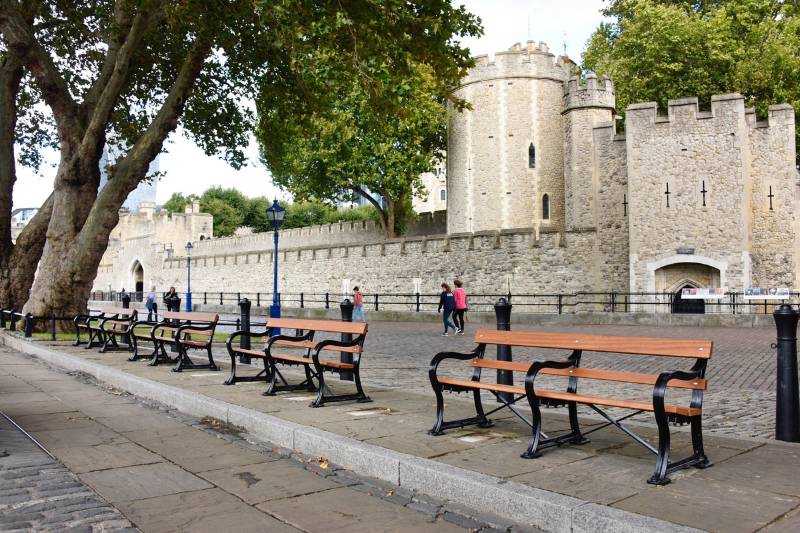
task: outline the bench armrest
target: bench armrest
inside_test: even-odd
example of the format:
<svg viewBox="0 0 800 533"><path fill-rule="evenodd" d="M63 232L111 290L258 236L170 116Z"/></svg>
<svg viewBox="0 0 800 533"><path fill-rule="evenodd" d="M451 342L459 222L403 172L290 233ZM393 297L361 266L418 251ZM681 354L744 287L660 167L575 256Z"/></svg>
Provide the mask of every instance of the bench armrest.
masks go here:
<svg viewBox="0 0 800 533"><path fill-rule="evenodd" d="M665 397L669 382L673 380L688 380L702 378L703 371L680 371L662 372L657 379L653 391L653 404L656 414L661 413L663 416L664 410L664 405ZM698 391L694 390L692 396L692 407L702 407L702 391Z"/></svg>
<svg viewBox="0 0 800 533"><path fill-rule="evenodd" d="M577 366L577 360L572 359L565 361L541 361L533 362L526 373L525 384L526 393L529 398L535 396L534 389L534 381L536 377L541 370L546 368L559 369L565 369L575 367Z"/></svg>
<svg viewBox="0 0 800 533"><path fill-rule="evenodd" d="M313 361L317 364L319 363L319 353L329 346L338 347L349 347L358 346L363 343L364 336L360 334L357 338L351 341L343 341L332 339L327 339L317 343L312 354Z"/></svg>
<svg viewBox="0 0 800 533"><path fill-rule="evenodd" d="M271 335L271 328L270 328L262 332L257 332L241 330L238 330L229 335L226 341L226 346L230 354L232 350L232 344L236 338L241 336L245 336L261 338Z"/></svg>
<svg viewBox="0 0 800 533"><path fill-rule="evenodd" d="M155 334L159 328L174 327L175 325L170 322L166 319L155 323L151 329L150 334L151 339L156 343L156 338Z"/></svg>
<svg viewBox="0 0 800 533"><path fill-rule="evenodd" d="M210 341L213 341L213 333L216 327L216 323L212 323L204 326L199 326L194 324L190 324L184 323L178 327L174 334L174 338L177 340L180 340L185 330L192 330L188 333L203 331L211 331L212 335L209 337Z"/></svg>
<svg viewBox="0 0 800 533"><path fill-rule="evenodd" d="M278 341L294 341L294 342L310 340L313 338L314 330L308 330L305 334L300 336L280 335L270 337L267 342L266 351L269 352L273 344Z"/></svg>
<svg viewBox="0 0 800 533"><path fill-rule="evenodd" d="M439 364L443 361L450 359L467 361L480 356L485 346L486 345L479 345L476 349L471 352L466 353L452 352L441 352L436 354L431 361L429 371L429 377L431 382L435 388L438 383L437 372Z"/></svg>

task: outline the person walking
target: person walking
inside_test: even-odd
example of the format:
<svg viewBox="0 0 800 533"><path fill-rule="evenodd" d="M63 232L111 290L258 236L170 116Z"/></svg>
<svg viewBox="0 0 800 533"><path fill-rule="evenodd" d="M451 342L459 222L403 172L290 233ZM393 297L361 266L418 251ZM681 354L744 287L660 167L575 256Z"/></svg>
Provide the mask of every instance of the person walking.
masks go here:
<svg viewBox="0 0 800 533"><path fill-rule="evenodd" d="M358 286L355 286L353 290L353 321L362 322L366 322L363 307L363 295L360 291Z"/></svg>
<svg viewBox="0 0 800 533"><path fill-rule="evenodd" d="M449 328L453 328L454 332L457 334L459 330L450 320L451 315L455 309L455 300L451 289L448 284L442 283L441 287L442 291L439 304L438 311L443 313L442 318L443 318L444 330L442 336L448 336Z"/></svg>
<svg viewBox="0 0 800 533"><path fill-rule="evenodd" d="M147 320L151 322L154 314L157 321L158 317L156 297L156 292L155 294L156 287L152 286L151 290L148 292L146 300L146 308L148 311L148 316Z"/></svg>
<svg viewBox="0 0 800 533"><path fill-rule="evenodd" d="M465 327L465 314L468 308L466 291L463 287L463 283L457 279L453 281L456 288L453 290L454 304L455 304L454 319L455 325L457 329L457 334L464 335Z"/></svg>

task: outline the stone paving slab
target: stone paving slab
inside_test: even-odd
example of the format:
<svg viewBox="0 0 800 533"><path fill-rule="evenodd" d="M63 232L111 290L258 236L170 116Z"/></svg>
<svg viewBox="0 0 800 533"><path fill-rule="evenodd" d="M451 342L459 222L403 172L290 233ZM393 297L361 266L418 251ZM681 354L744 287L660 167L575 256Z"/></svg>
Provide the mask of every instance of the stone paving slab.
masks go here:
<svg viewBox="0 0 800 533"><path fill-rule="evenodd" d="M135 531L132 525L113 507L82 483L59 462L51 458L33 442L4 418L0 415L0 531L84 531L88 532L113 531Z"/></svg>
<svg viewBox="0 0 800 533"><path fill-rule="evenodd" d="M418 395L405 390L382 391L371 387L367 392L374 397L386 396L373 404L336 404L320 409L309 409L304 401L292 401L290 394L267 398L252 392L271 414L262 416L278 425L282 419L319 427L320 431L289 425L295 448L332 452L332 459L380 478L397 480L419 490L434 487L449 494L486 496L515 487L511 493L496 493L507 502L528 499L530 505L502 510L523 514L539 526L552 530L576 529L589 509L596 509L607 525L622 519L608 508L644 513L644 523L631 531L664 528L664 522L647 523L648 517L724 532L708 518L727 511L727 504L706 497L702 502L703 516L679 513L683 500L672 506L661 494L687 495L693 486L717 486L765 499L763 507L750 500L750 520L739 522L754 531L795 511L799 505L791 481L800 471L791 467L793 456L784 455L780 461L770 461L773 455L796 453L800 448L761 441L708 436L705 449L716 466L706 470L688 470L676 473L666 490L645 484L654 466L654 456L632 452L631 443L620 433L605 429L592 435L592 444L547 450L541 459L525 461L536 466L514 470L530 430L513 417L500 418L494 428L453 431L436 438L444 443L438 453L413 452L413 435L418 435L421 442L433 419L432 394ZM239 386L229 387L207 387L202 390L216 400L231 402ZM565 417L556 410L545 411L546 427L565 428ZM689 439L685 427L672 433L675 450L688 446ZM470 403L448 395L448 409L468 412ZM134 380L144 365L130 362L123 371ZM163 375L172 387L181 382L165 367ZM653 427L633 424L634 428L652 436ZM752 485L756 475L764 476L764 488ZM330 436L337 426L352 437ZM363 416L354 414L373 405L379 408ZM372 427L378 436L372 438L360 432ZM408 453L434 459L414 462ZM184 372L185 383L196 383L190 372ZM59 347L65 354L82 355L71 350ZM725 481L710 478L716 470ZM430 419L426 422L424 405L428 405ZM612 505L592 507L587 501ZM400 464L400 477L391 471ZM411 409L407 413L403 401L408 401ZM366 441L364 447L357 446L358 439ZM377 448L374 441L381 441L382 448ZM152 380L159 378L148 370Z"/></svg>
<svg viewBox="0 0 800 533"><path fill-rule="evenodd" d="M0 408L19 406L14 395L39 387L40 377L62 377L57 392L50 393L52 402L35 402L46 407L20 416L30 427L31 433L54 444L53 453L79 476L75 477L64 466L47 458L67 478L67 485L57 485L45 477L47 504L44 508L17 489L5 490L4 477L13 470L13 479L29 479L17 473L22 469L39 478L50 473L16 453L0 460L0 531L20 527L45 531L110 531L135 525L145 532L178 531L294 532L363 531L496 531L495 525L503 523L502 532L535 530L466 508L454 509L450 503L360 476L321 457L299 454L258 440L218 420L203 420L175 411L164 405L143 405L140 400L114 389L98 387L94 378L77 371L71 377L40 365L4 365L26 357L0 347L0 381L15 385L15 392L0 390ZM58 516L72 516L70 523L55 520L49 510L64 501ZM0 426L0 443L9 446L15 440ZM16 505L14 497L29 506L19 512L8 512L8 505ZM91 490L112 502L122 515ZM36 380L25 374L35 369ZM54 409L51 403L62 403L61 409ZM231 406L230 413L243 408ZM102 416L88 415L87 409Z"/></svg>

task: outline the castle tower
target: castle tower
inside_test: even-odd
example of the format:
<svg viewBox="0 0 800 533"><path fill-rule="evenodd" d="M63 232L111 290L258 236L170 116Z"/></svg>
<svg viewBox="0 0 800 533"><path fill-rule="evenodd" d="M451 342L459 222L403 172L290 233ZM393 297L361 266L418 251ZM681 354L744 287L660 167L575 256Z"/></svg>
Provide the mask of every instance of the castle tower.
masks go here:
<svg viewBox="0 0 800 533"><path fill-rule="evenodd" d="M524 46L517 44L507 51L498 53L492 63L486 55L475 58L476 66L470 70L456 94L472 104L472 110L452 113L449 125L447 183L447 216L448 234L547 225L563 227L564 168L563 164L562 131L563 85L569 76L572 63L567 57L555 57L545 44L530 41Z"/></svg>
<svg viewBox="0 0 800 533"><path fill-rule="evenodd" d="M599 174L596 162L593 129L598 126L613 122L615 103L614 87L610 79L604 76L599 80L593 72L586 76L585 84L581 85L578 77L574 76L565 84L563 95L564 137L564 188L566 211L566 229L596 228L598 219L597 206L597 199L599 187Z"/></svg>

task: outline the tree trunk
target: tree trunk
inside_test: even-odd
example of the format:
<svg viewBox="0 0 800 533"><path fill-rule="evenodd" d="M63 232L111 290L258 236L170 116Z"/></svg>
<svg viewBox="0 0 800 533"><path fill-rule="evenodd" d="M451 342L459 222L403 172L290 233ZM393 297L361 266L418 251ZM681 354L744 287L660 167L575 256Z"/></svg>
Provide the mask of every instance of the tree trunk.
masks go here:
<svg viewBox="0 0 800 533"><path fill-rule="evenodd" d="M97 246L83 247L79 241L79 235L96 200L100 177L99 164L101 155L95 148L85 153L62 143L60 164L55 181L51 214L37 275L24 310L36 316L73 316L84 311L103 251L98 254L97 250L105 247L108 240L96 242Z"/></svg>
<svg viewBox="0 0 800 533"><path fill-rule="evenodd" d="M16 243L0 261L0 306L21 310L28 299L29 293L32 286L44 245L52 207L52 194L19 235Z"/></svg>

